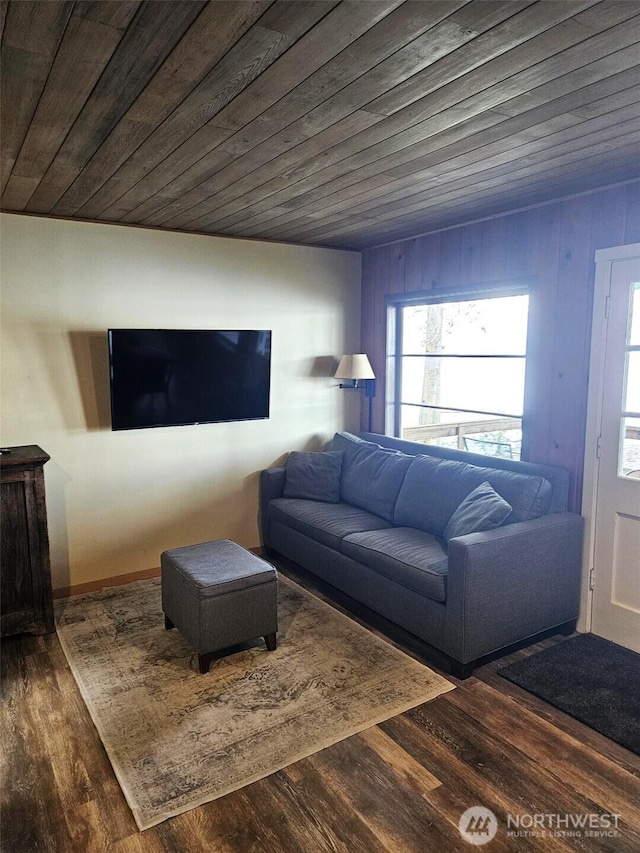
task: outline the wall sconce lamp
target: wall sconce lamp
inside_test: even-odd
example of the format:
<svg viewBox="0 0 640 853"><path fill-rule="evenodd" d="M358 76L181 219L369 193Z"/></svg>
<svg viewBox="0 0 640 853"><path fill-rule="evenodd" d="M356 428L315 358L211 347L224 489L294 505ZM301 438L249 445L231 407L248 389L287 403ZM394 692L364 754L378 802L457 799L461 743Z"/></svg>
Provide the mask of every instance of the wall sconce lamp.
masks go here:
<svg viewBox="0 0 640 853"><path fill-rule="evenodd" d="M351 380L351 384L347 384L341 383L339 387L345 389L358 388L360 380L372 380L376 378L368 358L366 354L355 354L351 355L342 355L337 369L334 378Z"/></svg>
<svg viewBox="0 0 640 853"><path fill-rule="evenodd" d="M368 407L368 432L372 431L372 402L375 395L375 375L366 354L361 353L342 356L335 374L333 378L350 380L349 384L340 382L340 389L353 389L358 390L363 387L369 402Z"/></svg>

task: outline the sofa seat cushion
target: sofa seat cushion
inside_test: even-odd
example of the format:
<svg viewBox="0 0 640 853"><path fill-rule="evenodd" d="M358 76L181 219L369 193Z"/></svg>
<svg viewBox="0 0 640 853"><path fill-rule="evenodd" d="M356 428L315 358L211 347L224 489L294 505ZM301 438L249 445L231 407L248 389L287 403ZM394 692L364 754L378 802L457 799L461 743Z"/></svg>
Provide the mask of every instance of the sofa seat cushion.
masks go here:
<svg viewBox="0 0 640 853"><path fill-rule="evenodd" d="M390 524L383 519L361 509L345 503L327 503L301 499L277 498L269 502L269 512L272 519L286 525L335 550L341 550L341 544L344 537L352 533L390 528Z"/></svg>
<svg viewBox="0 0 640 853"><path fill-rule="evenodd" d="M401 585L436 601L444 602L446 598L446 581L448 569L448 559L444 544L440 539L422 531L411 528L394 528L390 530L370 531L348 535L342 542L342 552Z"/></svg>
<svg viewBox="0 0 640 853"><path fill-rule="evenodd" d="M471 465L464 462L443 459L422 455L414 458L404 479L395 507L394 521L395 525L415 527L438 536L442 536L449 520L462 501L477 487L486 481L513 508L507 523L531 520L547 513L551 498L551 484L540 476Z"/></svg>

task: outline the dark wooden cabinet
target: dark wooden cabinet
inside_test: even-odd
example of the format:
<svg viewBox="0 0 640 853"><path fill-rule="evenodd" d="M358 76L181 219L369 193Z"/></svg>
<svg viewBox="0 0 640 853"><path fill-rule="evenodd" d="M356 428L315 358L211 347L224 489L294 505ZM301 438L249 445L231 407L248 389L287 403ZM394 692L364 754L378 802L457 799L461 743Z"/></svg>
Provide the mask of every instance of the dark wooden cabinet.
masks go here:
<svg viewBox="0 0 640 853"><path fill-rule="evenodd" d="M1 550L0 575L0 629L3 636L24 632L37 633L49 633L55 630L54 625L43 465L51 458L36 445L7 448L0 456Z"/></svg>

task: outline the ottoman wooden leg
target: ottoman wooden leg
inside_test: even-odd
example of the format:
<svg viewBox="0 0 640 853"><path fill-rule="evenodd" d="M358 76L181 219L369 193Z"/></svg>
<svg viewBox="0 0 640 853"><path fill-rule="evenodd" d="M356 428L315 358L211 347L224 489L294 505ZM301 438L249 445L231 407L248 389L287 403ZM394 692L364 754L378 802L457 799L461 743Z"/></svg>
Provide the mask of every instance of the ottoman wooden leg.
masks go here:
<svg viewBox="0 0 640 853"><path fill-rule="evenodd" d="M209 672L210 663L213 656L211 652L206 654L198 654L199 674L205 674Z"/></svg>
<svg viewBox="0 0 640 853"><path fill-rule="evenodd" d="M264 638L266 646L269 651L273 651L276 650L277 642L277 637L276 633L270 633L272 634L265 635Z"/></svg>
<svg viewBox="0 0 640 853"><path fill-rule="evenodd" d="M164 616L165 630L170 630L174 628L175 627L171 620L170 620L166 614Z"/></svg>

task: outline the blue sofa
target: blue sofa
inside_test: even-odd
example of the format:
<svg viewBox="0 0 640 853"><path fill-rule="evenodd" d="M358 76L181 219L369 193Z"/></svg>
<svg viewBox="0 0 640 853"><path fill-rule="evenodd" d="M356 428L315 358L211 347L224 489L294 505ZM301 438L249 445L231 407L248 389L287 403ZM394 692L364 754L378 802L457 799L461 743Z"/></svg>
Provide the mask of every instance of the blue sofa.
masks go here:
<svg viewBox="0 0 640 853"><path fill-rule="evenodd" d="M324 454L291 454L287 466L266 470L261 473L260 505L262 541L267 552L282 555L398 625L435 649L435 661L457 677L467 678L478 664L547 633L572 633L578 616L583 526L582 516L567 511L569 475L564 469L484 456L367 433L358 436L338 432Z"/></svg>

